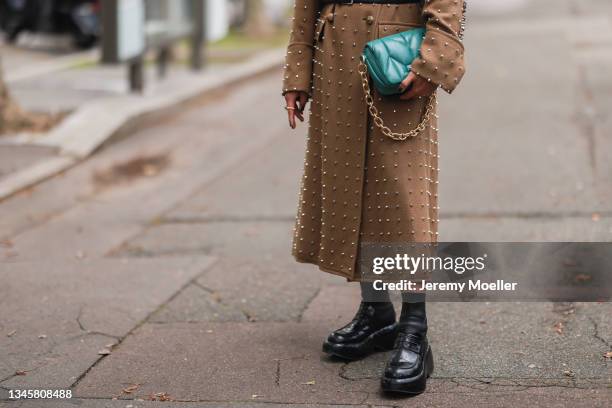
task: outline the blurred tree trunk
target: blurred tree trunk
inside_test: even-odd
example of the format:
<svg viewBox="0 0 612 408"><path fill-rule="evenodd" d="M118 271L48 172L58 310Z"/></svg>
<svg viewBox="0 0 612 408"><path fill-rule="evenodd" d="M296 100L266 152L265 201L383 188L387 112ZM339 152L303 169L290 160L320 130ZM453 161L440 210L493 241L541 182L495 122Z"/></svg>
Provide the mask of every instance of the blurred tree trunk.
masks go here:
<svg viewBox="0 0 612 408"><path fill-rule="evenodd" d="M0 134L1 134L16 125L20 125L29 123L28 120L18 105L11 96L3 75L2 58L0 54Z"/></svg>
<svg viewBox="0 0 612 408"><path fill-rule="evenodd" d="M246 35L254 37L271 35L274 31L273 24L270 22L265 13L263 0L246 0L246 19L244 27L244 31Z"/></svg>
<svg viewBox="0 0 612 408"><path fill-rule="evenodd" d="M9 89L4 79L2 65L2 57L0 54L0 135L7 132L19 132L23 131L36 132L46 132L60 121L65 116L64 112L57 113L33 112L23 111L15 100L11 96Z"/></svg>
<svg viewBox="0 0 612 408"><path fill-rule="evenodd" d="M11 98L6 85L4 81L2 65L2 59L0 55L0 134L6 127L6 122L11 110L14 103Z"/></svg>

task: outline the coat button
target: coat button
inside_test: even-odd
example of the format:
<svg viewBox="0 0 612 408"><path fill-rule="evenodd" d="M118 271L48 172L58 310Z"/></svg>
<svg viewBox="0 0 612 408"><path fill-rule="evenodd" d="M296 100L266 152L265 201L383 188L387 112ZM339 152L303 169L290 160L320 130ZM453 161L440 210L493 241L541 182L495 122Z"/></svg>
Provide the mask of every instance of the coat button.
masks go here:
<svg viewBox="0 0 612 408"><path fill-rule="evenodd" d="M333 22L334 17L333 13L331 13L327 15L326 18L329 22Z"/></svg>
<svg viewBox="0 0 612 408"><path fill-rule="evenodd" d="M372 15L368 15L366 18L366 21L368 25L369 25L373 24L374 20L374 17Z"/></svg>

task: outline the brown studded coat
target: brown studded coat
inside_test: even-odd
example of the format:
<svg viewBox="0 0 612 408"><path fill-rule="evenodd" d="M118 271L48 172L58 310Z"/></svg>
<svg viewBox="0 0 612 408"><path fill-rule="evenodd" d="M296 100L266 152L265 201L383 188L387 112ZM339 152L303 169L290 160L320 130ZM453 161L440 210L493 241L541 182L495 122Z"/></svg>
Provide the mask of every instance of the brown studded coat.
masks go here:
<svg viewBox="0 0 612 408"><path fill-rule="evenodd" d="M359 58L366 42L415 27L426 27L426 33L419 58L413 63L412 69L416 74L433 82L451 94L464 74L464 48L460 38L464 0L426 0L421 4L320 4L319 0L296 0L291 34L285 63L282 93L297 90L306 92L311 96L307 148L293 244L293 255L298 261L316 264L321 270L345 277L348 281L360 280L358 264L361 246L373 243L436 242L438 233L438 162L437 119L433 117L427 128L416 137L401 141L395 141L383 135L368 113L358 70ZM396 96L380 96L372 86L374 101L386 125L394 132L405 132L412 129L419 123L426 106L427 98L405 101Z"/></svg>

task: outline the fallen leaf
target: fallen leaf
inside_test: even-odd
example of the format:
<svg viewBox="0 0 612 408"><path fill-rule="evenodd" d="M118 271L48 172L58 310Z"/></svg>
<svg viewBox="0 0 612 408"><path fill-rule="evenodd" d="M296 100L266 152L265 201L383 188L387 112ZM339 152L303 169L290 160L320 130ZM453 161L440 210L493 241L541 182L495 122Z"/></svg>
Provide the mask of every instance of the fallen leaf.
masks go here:
<svg viewBox="0 0 612 408"><path fill-rule="evenodd" d="M13 243L11 240L6 239L4 240L0 240L0 247L11 248L12 248L14 244Z"/></svg>
<svg viewBox="0 0 612 408"><path fill-rule="evenodd" d="M20 376L24 376L28 373L27 372L22 370L19 370L15 372L15 375Z"/></svg>
<svg viewBox="0 0 612 408"><path fill-rule="evenodd" d="M563 334L564 326L563 322L558 322L553 326L555 330L559 335Z"/></svg>
<svg viewBox="0 0 612 408"><path fill-rule="evenodd" d="M611 359L612 359L612 351L607 351L609 352L604 353L604 358Z"/></svg>
<svg viewBox="0 0 612 408"><path fill-rule="evenodd" d="M17 332L17 330L14 330L12 331L8 333L7 332L7 337L11 337L15 335Z"/></svg>
<svg viewBox="0 0 612 408"><path fill-rule="evenodd" d="M571 370L564 370L563 373L566 376L570 377L574 377L575 375L575 373Z"/></svg>
<svg viewBox="0 0 612 408"><path fill-rule="evenodd" d="M144 165L142 169L143 175L147 177L151 177L156 175L159 173L159 169L156 166L148 164L146 165Z"/></svg>
<svg viewBox="0 0 612 408"><path fill-rule="evenodd" d="M37 337L40 339L46 339L47 337L47 335L43 334L42 334Z"/></svg>
<svg viewBox="0 0 612 408"><path fill-rule="evenodd" d="M127 387L122 390L123 393L129 394L135 391L139 388L140 384L134 384Z"/></svg>
<svg viewBox="0 0 612 408"><path fill-rule="evenodd" d="M575 282L587 282L591 280L592 278L592 276L587 274L582 273L575 276L574 279Z"/></svg>
<svg viewBox="0 0 612 408"><path fill-rule="evenodd" d="M159 393L154 394L152 397L151 397L153 401L171 401L171 397L167 393L163 392Z"/></svg>

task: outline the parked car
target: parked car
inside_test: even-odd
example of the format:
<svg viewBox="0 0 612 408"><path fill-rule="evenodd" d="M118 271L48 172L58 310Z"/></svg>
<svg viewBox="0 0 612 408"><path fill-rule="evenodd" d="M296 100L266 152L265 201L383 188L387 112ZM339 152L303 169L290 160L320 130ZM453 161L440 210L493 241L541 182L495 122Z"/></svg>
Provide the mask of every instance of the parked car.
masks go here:
<svg viewBox="0 0 612 408"><path fill-rule="evenodd" d="M8 42L15 42L23 31L57 34L68 34L72 36L76 46L80 48L89 48L96 43L100 35L100 0L0 0L0 27L5 33Z"/></svg>

